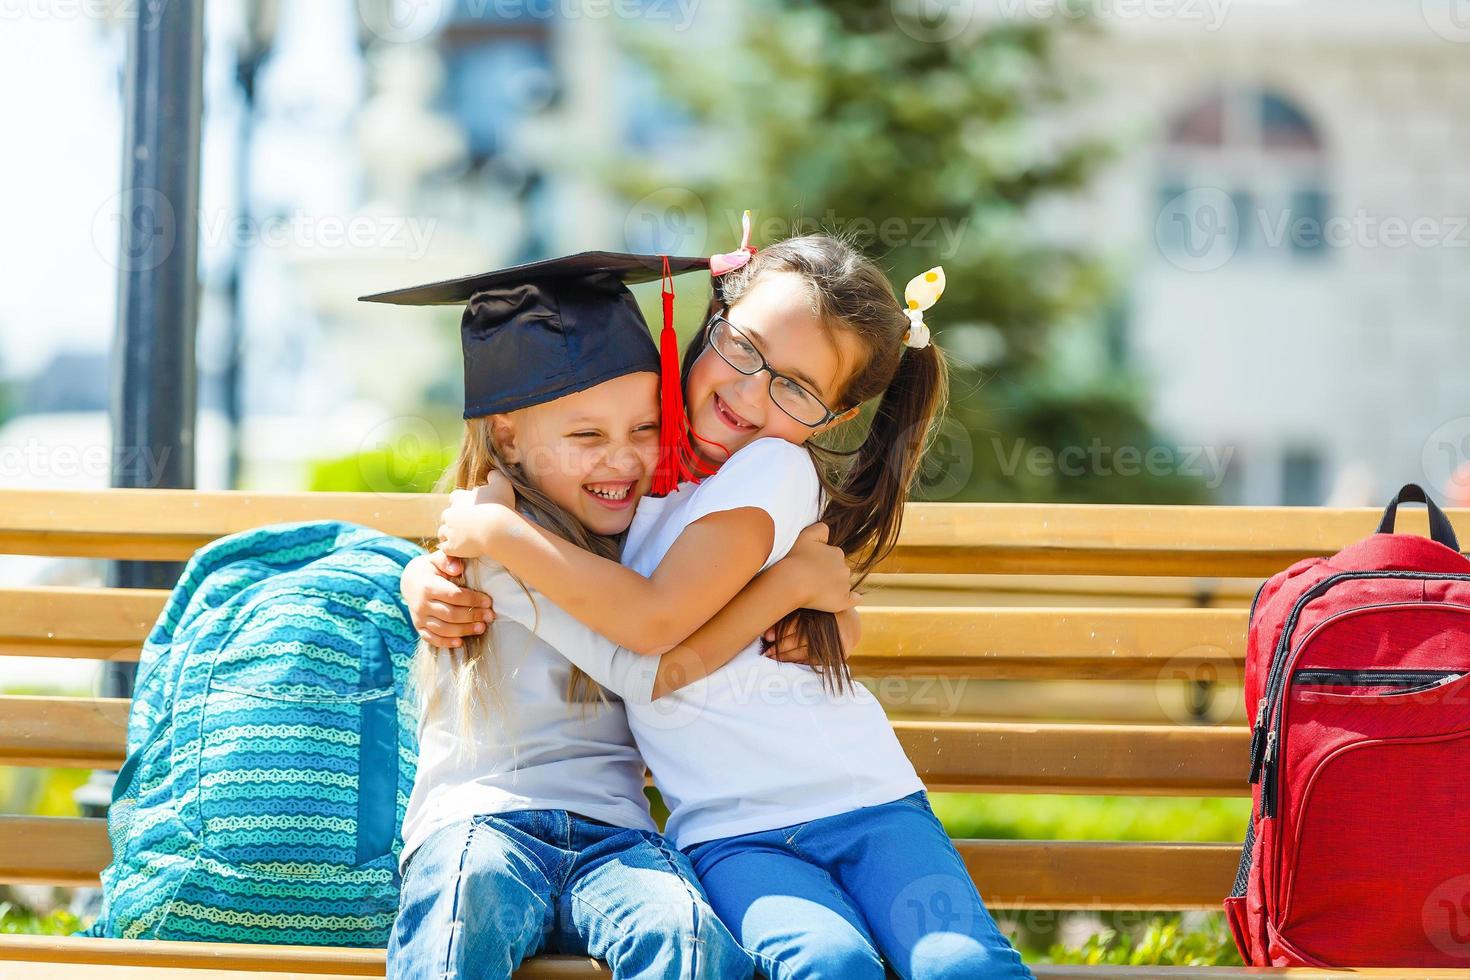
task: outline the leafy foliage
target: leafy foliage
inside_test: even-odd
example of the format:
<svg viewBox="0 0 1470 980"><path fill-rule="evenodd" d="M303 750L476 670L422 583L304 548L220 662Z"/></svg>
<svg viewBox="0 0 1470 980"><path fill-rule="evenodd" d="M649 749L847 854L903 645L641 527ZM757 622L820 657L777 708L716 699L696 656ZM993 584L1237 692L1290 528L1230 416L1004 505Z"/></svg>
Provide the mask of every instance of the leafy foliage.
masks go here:
<svg viewBox="0 0 1470 980"><path fill-rule="evenodd" d="M941 262L946 269L947 293L930 316L939 343L955 357L953 419L945 437L949 459L922 477L919 495L933 499L1201 501L1206 489L1170 462L1128 474L1119 466L1087 461L1064 472L1013 451L1038 447L1046 459L1098 439L1111 451L1127 446L1143 454L1162 442L1143 419L1141 385L1127 372L1119 344L1108 337L1113 280L1103 260L1038 228L1039 209L1065 205L1113 153L1113 143L1054 125L1075 90L1060 66L1059 46L1067 33L1092 29L1084 18L998 20L943 40L904 21L897 5L845 0L750 0L731 30L696 52L684 36L632 34L629 46L654 73L665 96L712 135L696 155L654 152L618 172L614 183L635 205L629 228L644 222L663 233L651 246L670 251L724 251L736 244L742 208L757 209L756 244L793 233L821 230L845 235L888 267L896 284Z"/></svg>
<svg viewBox="0 0 1470 980"><path fill-rule="evenodd" d="M1140 934L1128 935L1109 928L1089 938L1078 947L1055 945L1045 954L1044 962L1063 964L1106 965L1238 966L1243 965L1221 915L1214 915L1207 926L1188 930L1179 917L1158 918L1148 923Z"/></svg>
<svg viewBox="0 0 1470 980"><path fill-rule="evenodd" d="M7 934L68 935L83 927L81 921L70 912L58 909L45 913L39 913L10 901L0 902L0 933Z"/></svg>

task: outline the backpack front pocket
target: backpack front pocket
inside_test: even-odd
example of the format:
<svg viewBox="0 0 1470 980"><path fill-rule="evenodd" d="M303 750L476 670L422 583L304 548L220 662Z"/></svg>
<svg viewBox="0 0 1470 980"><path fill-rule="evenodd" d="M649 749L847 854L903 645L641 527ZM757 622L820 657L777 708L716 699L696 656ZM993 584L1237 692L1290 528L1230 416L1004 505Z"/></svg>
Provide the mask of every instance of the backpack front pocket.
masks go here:
<svg viewBox="0 0 1470 980"><path fill-rule="evenodd" d="M1470 762L1470 676L1424 671L1393 678L1373 671L1358 685L1316 683L1333 678L1309 677L1292 695L1292 729L1314 731L1307 748L1287 759L1289 791L1297 802L1282 812L1291 818L1279 828L1277 867L1286 870L1273 932L1298 954L1327 964L1369 966L1442 966L1463 964L1470 955L1470 917L1466 917L1466 871L1470 869L1470 807L1465 806L1465 774Z"/></svg>
<svg viewBox="0 0 1470 980"><path fill-rule="evenodd" d="M198 831L203 844L224 860L277 873L305 876L356 865L391 852L395 828L397 777L396 746L396 698L392 691L352 699L282 698L215 689L203 710L199 765Z"/></svg>
<svg viewBox="0 0 1470 980"><path fill-rule="evenodd" d="M175 733L179 759L197 774L197 795L180 809L206 851L247 871L302 877L328 875L392 854L397 828L399 781L399 711L392 661L383 635L350 597L358 577L316 575L305 581L284 575L242 613L232 634L215 649L207 671L195 670L181 710L189 723Z"/></svg>

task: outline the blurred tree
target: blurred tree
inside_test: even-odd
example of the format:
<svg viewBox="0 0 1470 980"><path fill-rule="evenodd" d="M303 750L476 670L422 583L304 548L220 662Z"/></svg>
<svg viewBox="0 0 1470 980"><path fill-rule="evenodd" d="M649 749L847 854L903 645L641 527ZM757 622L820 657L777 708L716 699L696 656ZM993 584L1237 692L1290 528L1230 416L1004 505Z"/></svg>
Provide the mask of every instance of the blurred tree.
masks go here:
<svg viewBox="0 0 1470 980"><path fill-rule="evenodd" d="M754 0L741 6L736 29L707 51L674 32L633 31L629 51L652 71L663 97L708 134L694 160L659 147L618 171L616 186L635 204L627 228L690 225L695 211L709 233L695 238L711 252L734 247L742 207L758 207L755 243L814 230L841 232L888 267L896 286L936 263L945 266L948 290L930 317L938 340L954 357L952 410L915 496L933 499L1164 502L1205 500L1205 481L1182 475L1177 454L1153 433L1144 418L1142 386L1126 370L1110 273L1101 259L1036 232L1035 210L1079 190L1113 150L1107 141L1084 136L1069 139L1057 122L1076 86L1058 71L1063 34L1092 29L1082 17L977 21L956 32L907 12L902 0L881 4L855 0Z"/></svg>

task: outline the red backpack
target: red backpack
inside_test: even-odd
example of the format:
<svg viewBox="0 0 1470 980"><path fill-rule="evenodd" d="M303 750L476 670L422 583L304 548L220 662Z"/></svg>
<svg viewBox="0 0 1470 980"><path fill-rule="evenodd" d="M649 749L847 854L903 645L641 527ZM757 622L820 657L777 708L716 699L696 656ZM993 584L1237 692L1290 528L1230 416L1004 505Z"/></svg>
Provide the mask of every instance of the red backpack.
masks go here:
<svg viewBox="0 0 1470 980"><path fill-rule="evenodd" d="M1470 967L1470 568L1447 518L1418 485L1408 484L1390 502L1376 533L1331 557L1301 560L1264 583L1250 609L1244 691L1252 725L1250 771L1254 808L1233 890L1223 904L1244 962L1254 966ZM1432 538L1393 533L1396 508L1402 500L1426 503Z"/></svg>

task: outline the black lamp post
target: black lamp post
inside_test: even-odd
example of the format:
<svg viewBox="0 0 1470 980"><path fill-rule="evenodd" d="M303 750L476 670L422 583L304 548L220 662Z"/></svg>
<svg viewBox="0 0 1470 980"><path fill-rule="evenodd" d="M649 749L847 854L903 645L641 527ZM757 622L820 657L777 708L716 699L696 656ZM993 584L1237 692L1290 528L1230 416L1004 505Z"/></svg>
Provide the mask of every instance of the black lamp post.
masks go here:
<svg viewBox="0 0 1470 980"><path fill-rule="evenodd" d="M170 3L130 19L125 90L125 132L119 220L117 328L113 353L111 486L120 487L193 487L196 396L195 339L198 286L197 249L204 9L203 3ZM170 588L183 567L175 562L113 561L108 567L108 584L115 587ZM103 815L110 800L113 772L97 772L75 795L86 815ZM103 666L99 689L103 697L129 697L137 664L108 661Z"/></svg>

